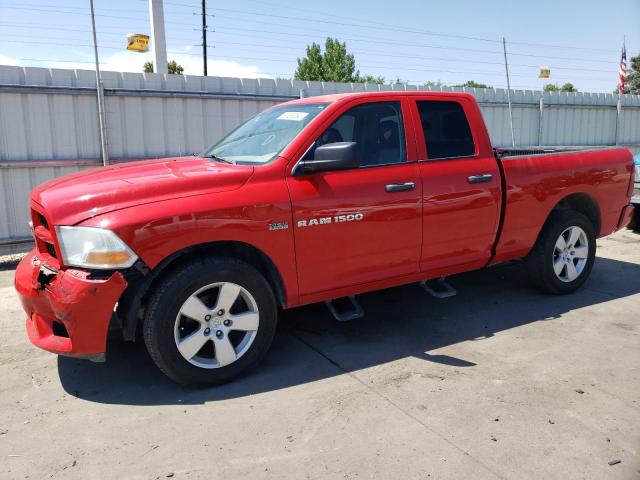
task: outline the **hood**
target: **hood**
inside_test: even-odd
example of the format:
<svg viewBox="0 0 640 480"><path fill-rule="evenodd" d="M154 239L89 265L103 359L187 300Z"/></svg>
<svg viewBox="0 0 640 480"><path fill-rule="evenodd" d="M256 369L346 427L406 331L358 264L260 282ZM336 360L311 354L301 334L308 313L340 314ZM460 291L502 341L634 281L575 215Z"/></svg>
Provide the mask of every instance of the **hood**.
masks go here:
<svg viewBox="0 0 640 480"><path fill-rule="evenodd" d="M32 193L32 199L44 208L50 221L59 225L72 225L94 216L129 207L182 197L233 190L241 187L249 178L254 170L252 166L229 165L197 157L177 157L161 159L140 161L92 169L57 178L38 186Z"/></svg>

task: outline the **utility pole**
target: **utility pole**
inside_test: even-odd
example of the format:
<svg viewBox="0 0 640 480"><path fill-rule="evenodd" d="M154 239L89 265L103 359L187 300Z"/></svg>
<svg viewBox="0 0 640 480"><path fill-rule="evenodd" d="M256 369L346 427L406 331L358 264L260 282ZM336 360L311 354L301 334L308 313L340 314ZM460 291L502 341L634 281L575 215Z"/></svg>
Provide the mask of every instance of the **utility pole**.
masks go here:
<svg viewBox="0 0 640 480"><path fill-rule="evenodd" d="M506 41L505 37L503 37L503 46L505 69L506 73L507 87L508 107L511 138L512 147L515 147L515 140L513 124L512 110L512 106L510 88L510 84L508 64L507 58Z"/></svg>
<svg viewBox="0 0 640 480"><path fill-rule="evenodd" d="M99 58L98 54L96 30L93 0L89 0L91 17L94 52L95 60L96 84L96 89L98 109L98 115L100 135L102 161L104 166L109 165L109 160L107 147L106 120L104 109L104 93L99 64Z"/></svg>
<svg viewBox="0 0 640 480"><path fill-rule="evenodd" d="M202 23L203 57L203 68L204 76L207 76L207 34L206 11L206 0L202 0Z"/></svg>
<svg viewBox="0 0 640 480"><path fill-rule="evenodd" d="M151 40L154 59L153 58L154 73L168 73L167 66L167 56L165 30L163 6L162 0L149 0L149 4Z"/></svg>

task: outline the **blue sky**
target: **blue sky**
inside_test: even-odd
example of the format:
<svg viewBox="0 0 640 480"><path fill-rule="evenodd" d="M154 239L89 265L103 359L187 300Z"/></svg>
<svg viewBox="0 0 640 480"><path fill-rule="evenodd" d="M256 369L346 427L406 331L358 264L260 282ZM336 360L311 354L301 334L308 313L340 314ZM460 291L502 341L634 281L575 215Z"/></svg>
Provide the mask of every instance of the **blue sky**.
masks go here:
<svg viewBox="0 0 640 480"><path fill-rule="evenodd" d="M561 84L570 81L581 91L610 92L615 88L623 34L627 36L628 57L640 54L640 0L597 1L585 0L488 1L397 0L393 2L329 0L314 2L278 0L208 0L209 75L256 77L291 77L296 68L296 58L304 55L306 45L314 41L322 43L327 36L341 38L355 57L361 73L418 83L432 80L454 85L471 79L497 87L505 87L501 37L507 37L512 88L540 89L544 82L538 78L539 66L549 66L552 73L551 82ZM88 0L63 0L59 1L27 0L21 3L0 0L0 64L93 69ZM150 55L125 51L126 33L149 33L148 0L94 0L102 69L139 72ZM165 0L165 17L169 58L177 60L191 74L201 74L200 2L196 0Z"/></svg>

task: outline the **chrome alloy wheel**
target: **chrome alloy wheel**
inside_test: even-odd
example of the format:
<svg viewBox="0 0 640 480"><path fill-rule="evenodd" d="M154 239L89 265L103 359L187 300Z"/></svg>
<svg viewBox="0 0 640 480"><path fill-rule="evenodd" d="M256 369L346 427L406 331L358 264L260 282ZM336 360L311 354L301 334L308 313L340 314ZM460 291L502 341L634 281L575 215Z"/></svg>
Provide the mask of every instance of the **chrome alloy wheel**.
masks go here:
<svg viewBox="0 0 640 480"><path fill-rule="evenodd" d="M553 268L556 275L562 282L568 283L574 281L579 277L586 266L589 254L589 246L586 234L583 229L577 226L573 226L564 230L558 238L555 245L553 256Z"/></svg>
<svg viewBox="0 0 640 480"><path fill-rule="evenodd" d="M236 284L228 282L221 282L204 286L191 295L183 304L176 318L174 330L175 343L181 355L189 362L197 367L209 369L224 367L234 362L247 351L255 339L259 325L259 313L256 301L246 289Z"/></svg>

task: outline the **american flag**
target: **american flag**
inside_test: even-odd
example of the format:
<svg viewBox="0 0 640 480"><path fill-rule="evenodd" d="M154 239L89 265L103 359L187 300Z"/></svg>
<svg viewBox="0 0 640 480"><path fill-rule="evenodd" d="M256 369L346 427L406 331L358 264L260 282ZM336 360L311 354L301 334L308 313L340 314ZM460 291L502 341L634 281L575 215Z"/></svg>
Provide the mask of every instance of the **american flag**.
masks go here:
<svg viewBox="0 0 640 480"><path fill-rule="evenodd" d="M625 91L625 84L627 79L627 75L626 71L627 67L626 51L626 47L627 46L623 45L620 62L619 69L619 93L624 95Z"/></svg>

